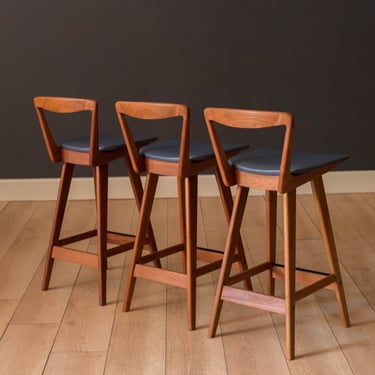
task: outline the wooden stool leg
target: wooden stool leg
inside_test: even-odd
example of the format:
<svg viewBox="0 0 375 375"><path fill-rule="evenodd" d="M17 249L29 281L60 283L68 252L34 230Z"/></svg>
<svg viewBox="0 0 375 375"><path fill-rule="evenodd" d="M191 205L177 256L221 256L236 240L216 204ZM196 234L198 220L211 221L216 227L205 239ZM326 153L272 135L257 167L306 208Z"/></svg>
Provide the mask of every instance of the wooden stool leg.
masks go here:
<svg viewBox="0 0 375 375"><path fill-rule="evenodd" d="M238 186L228 231L223 260L220 272L212 314L208 333L208 337L213 337L215 336L219 319L223 302L221 298L224 286L229 278L233 259L236 249L236 243L239 238L240 230L248 194L249 189L244 187Z"/></svg>
<svg viewBox="0 0 375 375"><path fill-rule="evenodd" d="M232 213L233 209L233 200L231 191L229 187L225 186L221 177L220 172L217 167L215 170L215 174L216 180L225 214L228 224L230 223ZM240 271L244 271L248 269L248 267L245 253L242 240L240 233L237 242L237 251L239 259L239 265ZM248 290L252 290L252 285L251 280L252 279L248 278L243 281L244 287Z"/></svg>
<svg viewBox="0 0 375 375"><path fill-rule="evenodd" d="M186 246L187 296L188 328L193 331L196 326L196 282L197 276L196 272L197 266L197 208L198 201L197 195L198 175L194 175L185 179L185 208L186 238L185 242Z"/></svg>
<svg viewBox="0 0 375 375"><path fill-rule="evenodd" d="M49 286L51 274L53 266L54 260L52 256L53 248L54 245L58 240L60 236L63 220L67 201L72 178L73 174L74 166L73 164L63 163L62 168L58 193L55 210L50 239L48 250L46 257L44 272L43 276L41 290L47 290Z"/></svg>
<svg viewBox="0 0 375 375"><path fill-rule="evenodd" d="M94 173L96 200L97 222L97 241L98 263L98 281L99 303L102 306L106 304L106 297L107 253L106 255L107 247L107 238L108 204L108 164L104 164L96 167Z"/></svg>
<svg viewBox="0 0 375 375"><path fill-rule="evenodd" d="M267 284L266 289L268 295L274 295L275 291L275 280L272 275L272 266L275 262L276 258L276 234L277 212L277 191L266 191L266 226L267 256L267 260L271 265L270 269L267 275Z"/></svg>
<svg viewBox="0 0 375 375"><path fill-rule="evenodd" d="M337 253L333 233L324 187L322 177L320 176L311 182L320 224L322 232L322 235L330 267L331 273L336 276L336 297L340 310L342 322L345 327L349 327L350 321L341 275Z"/></svg>
<svg viewBox="0 0 375 375"><path fill-rule="evenodd" d="M178 177L177 176L178 199L179 224L180 236L180 240L184 245L184 249L181 253L182 269L182 273L186 274L187 270L187 266L186 264L187 260L186 251L187 247L186 246L186 198L185 183L185 179Z"/></svg>
<svg viewBox="0 0 375 375"><path fill-rule="evenodd" d="M295 353L295 274L296 252L296 190L289 191L283 195L284 234L284 251L285 273L285 285L286 329L286 355L289 360L294 359Z"/></svg>
<svg viewBox="0 0 375 375"><path fill-rule="evenodd" d="M139 212L141 207L143 194L143 188L140 175L133 169L132 164L130 160L128 155L125 155L125 161L127 166L129 178L132 188L136 203ZM157 246L154 233L152 226L150 221L147 232L148 234L148 241L150 245L153 252L157 252ZM159 258L153 262L155 266L161 268L161 263Z"/></svg>
<svg viewBox="0 0 375 375"><path fill-rule="evenodd" d="M147 175L146 183L141 206L137 228L136 235L128 277L127 285L125 291L123 306L123 311L129 311L132 297L133 295L136 279L134 275L136 264L141 255L149 226L152 207L158 179L158 175L152 174Z"/></svg>

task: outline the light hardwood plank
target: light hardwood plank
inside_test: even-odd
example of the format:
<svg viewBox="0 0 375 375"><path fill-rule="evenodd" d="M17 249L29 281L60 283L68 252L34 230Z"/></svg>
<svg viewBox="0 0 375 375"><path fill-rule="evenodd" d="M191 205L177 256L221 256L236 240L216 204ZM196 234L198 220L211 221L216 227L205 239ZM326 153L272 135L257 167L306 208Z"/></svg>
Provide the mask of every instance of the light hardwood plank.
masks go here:
<svg viewBox="0 0 375 375"><path fill-rule="evenodd" d="M67 353L52 353L50 356L43 374L46 375L55 375L78 374L82 374L99 375L103 374L106 357L106 352L72 352Z"/></svg>
<svg viewBox="0 0 375 375"><path fill-rule="evenodd" d="M0 249L0 260L3 258L21 231L22 231L25 224L30 218L34 212L38 205L38 202L11 202L5 205L5 202L1 202L0 221L0 234L1 238Z"/></svg>
<svg viewBox="0 0 375 375"><path fill-rule="evenodd" d="M133 298L131 311L124 313L122 310L122 300L117 305L114 322L108 352L105 374L145 374L160 375L165 373L165 353L166 309L165 286L158 283L153 283L146 280L137 280L136 292ZM123 290L119 295L123 296Z"/></svg>
<svg viewBox="0 0 375 375"><path fill-rule="evenodd" d="M125 255L121 254L110 258L108 262L109 268L107 274L107 306L98 306L98 295L97 282L98 278L97 269L86 267L81 268L64 315L53 349L54 352L75 352L98 351L107 351L119 289ZM110 203L109 216L109 222L115 231L127 230L132 219L134 208L133 202L114 201ZM86 207L84 225L91 227L95 227L95 209L91 202L84 202ZM96 252L96 238L90 239L89 251ZM73 202L70 211L75 211L75 206L77 202ZM82 214L83 210L82 201L78 208ZM115 220L119 224L114 224Z"/></svg>
<svg viewBox="0 0 375 375"><path fill-rule="evenodd" d="M330 199L342 214L343 214L356 230L372 248L375 252L375 207L371 206L361 195L338 195L330 195Z"/></svg>
<svg viewBox="0 0 375 375"><path fill-rule="evenodd" d="M182 374L186 373L209 374L325 374L372 374L375 363L375 281L372 270L375 266L373 222L375 206L375 193L328 195L328 199L351 321L351 328L342 328L334 293L328 290L320 291L298 302L296 310L296 359L290 362L284 358L285 328L283 316L224 302L217 335L212 339L206 338L217 279L218 271L198 279L197 302L197 330L187 331L185 290L145 280L138 279L130 312L121 312L123 293L131 252L109 259L108 306L99 307L97 301L97 274L95 269L59 261L55 261L50 290L43 292L39 290L45 252L48 242L54 202L0 202L0 233L2 237L0 264L0 374L81 374L85 372L96 374ZM312 195L299 195L297 205L297 261L299 266L324 270L328 269L313 202ZM265 237L265 218L264 197L251 196L245 211L242 232L249 265L264 261ZM227 226L219 198L200 198L198 213L198 241L201 246L223 250L227 233ZM156 199L152 218L158 246L165 247L179 239L176 199ZM95 206L93 201L70 201L67 210L67 219L63 227L63 235L71 235L82 229L90 229L95 226ZM109 228L117 232L135 233L138 214L133 200L109 200ZM277 250L278 260L282 262L282 224L278 223ZM95 238L76 244L82 250L95 251ZM180 253L168 259L168 267L179 269L181 261ZM264 290L264 276L252 278L255 290ZM283 294L282 282L277 281L277 294Z"/></svg>
<svg viewBox="0 0 375 375"><path fill-rule="evenodd" d="M212 287L212 279L209 273L198 278L197 283L197 297L196 320L197 329L191 332L187 328L186 290L175 288L168 286L167 291L167 338L166 342L167 346L167 362L166 374L172 374L180 373L183 374L226 374L226 366L223 354L223 350L221 342L207 339L207 332L210 314L214 296L214 291ZM177 204L176 200L170 200L168 206L168 227L175 228L178 223L178 217ZM203 210L200 204L198 204L198 241L203 246L207 246L204 230L200 225L203 221ZM179 254L170 258L167 265L172 269L181 269L181 256ZM178 230L171 230L168 234L168 244L171 245L179 241Z"/></svg>
<svg viewBox="0 0 375 375"><path fill-rule="evenodd" d="M297 195L296 213L297 217L296 234L296 239L320 239L320 231L317 225L311 225L311 219L308 212L304 207L300 199L306 196L311 199L311 194L307 195ZM283 212L282 195L278 195L278 218L277 220L281 233L283 233Z"/></svg>
<svg viewBox="0 0 375 375"><path fill-rule="evenodd" d="M332 201L330 196L328 196L329 209L335 238L338 256L341 263L348 271L350 268L350 274L354 281L368 300L373 309L375 309L375 288L372 286L375 285L375 273L368 270L375 269L375 260L374 251L363 237L353 226L345 215L337 208L336 204ZM314 204L311 196L300 197L302 203L309 214L313 222L317 225L317 219Z"/></svg>
<svg viewBox="0 0 375 375"><path fill-rule="evenodd" d="M320 308L323 312L331 331L335 334L335 339L339 345L351 370L355 373L372 373L369 369L374 367L375 362L374 357L375 314L373 310L361 293L344 267L340 266L343 274L343 280L352 326L348 328L342 326L334 293L326 290L320 291L314 295L319 304ZM306 257L313 258L316 265L319 269L323 269L326 261L324 254L318 256L323 246L322 241L312 240L304 241L304 253ZM341 366L337 365L335 369L339 370ZM305 196L304 202L306 206L307 200ZM340 360L341 365L345 360ZM319 355L319 359L323 356Z"/></svg>
<svg viewBox="0 0 375 375"><path fill-rule="evenodd" d="M326 317L327 321L339 344L354 374L372 374L375 367L375 313L346 270L342 268L343 279L350 316L351 324L350 328L344 328L338 315L338 310L337 305L328 291L322 291L316 294L315 296L320 306Z"/></svg>
<svg viewBox="0 0 375 375"><path fill-rule="evenodd" d="M357 194L355 195L359 196L358 195L362 197L374 210L375 208L375 192L373 193L369 193L359 194L361 195Z"/></svg>
<svg viewBox="0 0 375 375"><path fill-rule="evenodd" d="M48 242L51 213L53 206L53 202L43 202L38 204L30 218L24 226L22 232L22 236L18 236L0 262L0 299L21 299L44 254Z"/></svg>
<svg viewBox="0 0 375 375"><path fill-rule="evenodd" d="M331 330L314 297L310 296L297 303L296 310L296 360L287 362L292 374L303 374L309 371L309 369L314 369L314 373L318 374L323 373L338 375L345 374L352 374L351 368L334 335ZM285 351L285 325L283 317L274 314L273 318L277 327L281 342Z"/></svg>
<svg viewBox="0 0 375 375"><path fill-rule="evenodd" d="M116 308L111 337L109 345L105 374L149 374L156 375L165 373L166 314L166 285L151 282L147 280L137 279L130 311L126 313L122 312L122 303L131 253L126 254L126 260L118 303ZM155 200L152 221L157 242L160 247L166 246L166 234L168 230L166 219L167 215L166 200ZM134 233L138 217L135 213L130 230Z"/></svg>
<svg viewBox="0 0 375 375"><path fill-rule="evenodd" d="M65 262L55 262L52 281L48 290L44 291L41 290L41 283L44 266L44 258L36 272L22 299L21 300L12 320L16 324L33 324L60 323L65 312L80 266L76 264Z"/></svg>
<svg viewBox="0 0 375 375"><path fill-rule="evenodd" d="M135 235L135 226L134 224L135 218L139 214L137 213L135 201L131 200L113 200L108 201L108 230L120 233L127 234Z"/></svg>
<svg viewBox="0 0 375 375"><path fill-rule="evenodd" d="M288 368L280 342L284 337L279 338L275 329L271 316L268 312L248 308L235 304L225 302L223 306L220 325L221 333L221 338L223 342L228 371L228 374L289 374ZM253 280L254 287L258 287L256 280ZM217 335L213 340L220 339Z"/></svg>
<svg viewBox="0 0 375 375"><path fill-rule="evenodd" d="M250 373L259 374L289 374L284 356L269 313L232 304L228 302L224 302L216 337L208 340L219 345L223 345L225 359L228 374L246 374ZM257 257L260 249L262 260L264 256L265 235L264 222L264 199L260 197L250 197L247 207L247 215L245 212L242 230L242 234L249 265L253 263L253 257ZM207 217L205 223L209 225L206 234L208 247L219 246L226 239L227 225L224 215L220 213L220 201L215 198L200 199L205 206L204 212ZM258 278L252 278L254 290L262 290ZM214 284L214 291L216 291L217 271L213 274ZM211 316L212 303L209 312ZM270 355L274 358L270 362ZM251 255L249 249L251 243ZM221 355L219 350L218 355Z"/></svg>
<svg viewBox="0 0 375 375"><path fill-rule="evenodd" d="M199 217L201 225L199 227L203 231L204 235L204 239L205 243L200 243L200 244L209 248L215 249L223 252L224 250L227 233L227 224L221 202L218 197L207 197L199 199L199 211L200 215Z"/></svg>
<svg viewBox="0 0 375 375"><path fill-rule="evenodd" d="M1 338L7 327L18 305L19 301L17 300L0 300L0 338Z"/></svg>
<svg viewBox="0 0 375 375"><path fill-rule="evenodd" d="M296 308L296 360L287 362L292 374L301 374L312 368L319 373L342 374L352 374L351 370L341 349L340 345L327 322L325 317L322 313L321 309L314 296L310 296L297 303ZM328 267L325 254L322 250L323 244L321 240L299 240L297 243L297 250L301 262L305 264L313 265L315 270L324 270ZM285 324L284 317L273 313L272 316L278 331L281 343L285 351ZM277 294L283 295L283 290L282 281L277 281ZM331 301L335 306L337 312L338 310L334 292L330 292ZM336 317L340 323L341 323L340 317Z"/></svg>
<svg viewBox="0 0 375 375"><path fill-rule="evenodd" d="M287 362L284 355L282 342L285 341L285 336L279 336L270 313L264 311L228 303L224 303L223 307L222 318L229 322L225 327L223 322L221 326L227 358L228 365L234 369L231 373L245 374L249 371L261 374L272 374L276 373L285 374L289 373ZM241 232L247 254L248 262L250 266L264 262L266 258L266 231L265 226L266 214L264 197L250 196L245 209ZM253 290L263 293L265 289L265 273L252 278ZM277 231L277 260L282 262L282 236ZM241 350L237 347L236 338L240 341ZM242 358L241 352L247 353ZM271 355L273 360L269 361ZM236 318L236 309L238 314Z"/></svg>
<svg viewBox="0 0 375 375"><path fill-rule="evenodd" d="M52 345L58 329L58 325L10 325L7 329L0 342L0 360L1 366L0 373L10 375L26 374L35 375L42 374L46 362Z"/></svg>
<svg viewBox="0 0 375 375"><path fill-rule="evenodd" d="M25 293L13 319L14 323L22 324L27 323L60 323L64 313L80 268L80 265L56 260L54 265L49 289L46 291L41 291L41 280L44 267L44 258L40 264L35 275ZM66 236L90 229L95 226L95 211L92 202L88 201L76 201L68 205L62 231L62 236ZM75 248L81 250L86 250L89 243L89 239L73 245ZM38 230L47 232L49 237L49 228L40 227Z"/></svg>
<svg viewBox="0 0 375 375"><path fill-rule="evenodd" d="M347 374L351 374L351 368L342 352L341 348L331 330L314 297L310 296L297 303L296 308L296 356L298 360L288 362L291 373L304 373L312 368L318 373ZM301 210L301 206L297 213L297 225L300 225L299 237L307 239L297 239L297 266L326 272L329 270L328 263L321 239L311 239L311 234L316 228L316 224L312 221L308 211ZM277 327L279 336L285 351L285 324L284 317L273 313L273 319ZM279 280L277 284L278 294L282 294L283 287ZM331 297L335 303L335 294L331 292ZM306 213L300 216L301 211ZM312 200L311 195L307 199Z"/></svg>
<svg viewBox="0 0 375 375"><path fill-rule="evenodd" d="M264 262L266 259L266 210L264 197L250 196L245 209L241 231L246 248L249 267ZM276 263L284 263L283 252L283 239L280 231L276 231ZM261 284L255 284L254 286L255 290L263 292L266 286L266 273L263 273L257 276ZM281 218L278 218L277 223L279 228L282 223L280 222ZM282 214L280 206L278 211L278 215ZM280 196L277 200L280 201Z"/></svg>
<svg viewBox="0 0 375 375"><path fill-rule="evenodd" d="M124 253L108 259L109 269L107 272L107 304L104 306L98 306L98 295L97 282L98 278L97 269L88 267L82 267L79 274L67 307L53 348L53 352L66 352L107 351L109 343L120 283L124 258ZM96 240L92 240L91 247L92 249L96 248Z"/></svg>
<svg viewBox="0 0 375 375"><path fill-rule="evenodd" d="M68 202L65 214L62 228L61 237L68 237L76 234L82 231L93 229L96 224L95 214L96 216L95 202L88 200L86 201L72 201ZM83 243L82 247L76 247L83 250L87 245L87 241L82 241ZM77 246L81 246L81 243L78 243Z"/></svg>

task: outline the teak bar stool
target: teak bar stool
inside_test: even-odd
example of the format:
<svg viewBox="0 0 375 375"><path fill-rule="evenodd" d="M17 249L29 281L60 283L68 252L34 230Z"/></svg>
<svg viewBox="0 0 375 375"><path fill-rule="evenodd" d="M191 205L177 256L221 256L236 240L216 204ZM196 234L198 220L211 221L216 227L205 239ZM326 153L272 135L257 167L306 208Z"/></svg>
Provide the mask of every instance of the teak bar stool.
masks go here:
<svg viewBox="0 0 375 375"><path fill-rule="evenodd" d="M189 329L195 329L196 313L196 278L221 267L222 253L218 254L197 248L197 189L198 173L211 168L216 168L216 162L212 147L209 142L190 142L189 113L188 107L181 104L133 102L120 101L116 103L116 109L134 170L138 172L145 168L147 174L145 187L127 284L124 297L123 310L129 311L137 277L143 278L187 289L187 303L188 325ZM142 256L142 250L147 231L159 175L176 176L178 185L179 219L181 242L152 254ZM182 120L181 138L176 140L159 141L138 150L133 139L129 123L130 118L146 120L156 120L174 118L178 121ZM181 251L183 255L181 272L176 272L163 268L156 268L146 263ZM233 206L232 196L228 187L224 186L217 171L218 186L222 199L225 213L229 221L230 214ZM246 269L246 262L241 239L239 239L237 249L234 260L241 269ZM225 151L233 155L246 146L226 145ZM197 258L208 263L198 268L197 263ZM250 279L245 281L247 288L251 288Z"/></svg>
<svg viewBox="0 0 375 375"><path fill-rule="evenodd" d="M349 317L342 282L323 183L322 175L331 170L340 162L348 158L344 155L292 152L293 120L291 115L287 113L217 108L205 108L204 114L222 178L226 186L238 185L226 243L223 261L218 283L216 296L208 334L210 338L215 335L222 306L224 300L273 312L284 314L286 319L286 354L288 359L293 359L295 355L295 305L297 301L323 288L334 289L344 325L349 326ZM308 270L296 269L296 188L306 182L311 182L322 233L330 268L329 274ZM265 262L237 274L231 274L231 261L239 234L249 190L249 188L262 189L266 190L267 254ZM257 149L244 151L238 155L228 159L223 150L217 128L217 124L235 128L250 128L255 129L273 127L284 127L285 131L282 150L272 149ZM283 195L284 236L284 265L275 264L277 192ZM267 282L267 295L234 287L235 283L265 271L268 273ZM274 295L275 278L284 278L285 298L279 298ZM301 289L296 290L296 283L305 284Z"/></svg>
<svg viewBox="0 0 375 375"><path fill-rule="evenodd" d="M56 259L79 263L98 268L99 305L106 305L106 284L107 258L133 248L134 242L134 236L124 235L107 231L108 163L117 159L124 158L127 165L130 179L138 207L140 206L143 190L139 174L133 170L122 136L106 135L99 135L98 126L98 105L96 101L85 99L50 97L34 97L34 103L49 156L52 162L62 162L62 168L60 181L50 240L42 283L42 290L48 289L54 261ZM97 217L97 228L92 230L65 238L60 237L68 195L75 165L82 165L92 167L94 176ZM90 126L89 135L69 138L56 142L47 120L48 112L60 114L71 114L81 112L89 112L90 120ZM97 254L88 253L70 248L68 245L97 235ZM151 226L147 227L149 248L155 252L155 242ZM145 145L157 138L151 138L141 137L135 141L137 145ZM108 242L118 245L107 249Z"/></svg>

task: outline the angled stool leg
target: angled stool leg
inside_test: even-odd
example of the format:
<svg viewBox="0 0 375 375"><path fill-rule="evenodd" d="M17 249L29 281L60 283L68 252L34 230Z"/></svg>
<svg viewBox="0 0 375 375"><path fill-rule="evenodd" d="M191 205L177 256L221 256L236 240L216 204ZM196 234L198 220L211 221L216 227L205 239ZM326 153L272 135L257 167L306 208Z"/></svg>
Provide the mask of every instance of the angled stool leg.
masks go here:
<svg viewBox="0 0 375 375"><path fill-rule="evenodd" d="M106 304L106 285L107 263L107 234L108 208L107 204L108 198L108 164L105 164L95 167L95 176L94 178L95 182L96 200L97 222L97 241L98 263L98 281L99 303L102 306Z"/></svg>
<svg viewBox="0 0 375 375"><path fill-rule="evenodd" d="M266 194L266 242L267 240L266 248L266 252L267 260L270 264L270 268L267 275L267 284L266 286L267 294L273 296L275 292L275 279L272 275L272 267L275 263L276 257L276 234L277 212L277 191L268 191L267 189Z"/></svg>
<svg viewBox="0 0 375 375"><path fill-rule="evenodd" d="M136 281L135 268L138 260L141 256L146 237L147 231L149 227L151 212L158 179L158 175L152 174L152 173L147 175L146 183L139 215L140 215L136 233L136 237L129 271L127 285L125 291L123 306L123 311L129 311Z"/></svg>
<svg viewBox="0 0 375 375"><path fill-rule="evenodd" d="M296 286L295 281L296 245L296 189L288 192L283 195L283 206L284 210L283 214L284 218L284 251L285 273L285 298L286 330L286 355L289 360L293 359L295 355L295 290Z"/></svg>
<svg viewBox="0 0 375 375"><path fill-rule="evenodd" d="M49 286L51 274L54 262L54 259L52 255L53 251L53 247L59 239L61 231L63 220L65 210L74 169L74 164L64 163L62 166L62 168L59 186L58 194L56 202L55 210L50 239L48 250L46 257L45 266L42 283L41 290L47 290Z"/></svg>
<svg viewBox="0 0 375 375"><path fill-rule="evenodd" d="M185 212L186 218L185 220L186 238L185 242L186 246L186 263L187 285L187 299L188 321L188 327L190 330L194 330L196 326L196 290L197 268L197 254L196 256L197 238L197 193L198 175L194 175L185 179Z"/></svg>
<svg viewBox="0 0 375 375"><path fill-rule="evenodd" d="M229 225L228 233L225 248L222 266L220 272L215 298L214 304L212 312L208 334L208 337L214 337L216 333L218 323L223 303L222 296L224 286L229 278L234 255L236 250L236 243L239 237L241 225L246 204L249 189L244 187L238 186L237 192L235 198L231 219Z"/></svg>
<svg viewBox="0 0 375 375"><path fill-rule="evenodd" d="M129 179L131 184L135 199L138 210L139 212L142 204L143 188L140 175L133 169L131 162L128 155L125 158L128 171ZM150 221L147 232L148 242L153 253L157 252L157 246L154 233L152 226ZM161 264L160 259L156 259L153 263L157 267L161 268Z"/></svg>
<svg viewBox="0 0 375 375"><path fill-rule="evenodd" d="M330 273L336 276L336 285L335 292L341 315L342 322L345 327L349 327L350 323L349 313L348 312L345 295L343 287L341 275L337 253L329 213L322 177L320 176L311 182L316 206L324 243L328 259L329 259Z"/></svg>
<svg viewBox="0 0 375 375"><path fill-rule="evenodd" d="M231 191L229 187L225 186L222 179L219 171L217 167L215 169L215 174L216 180L225 214L228 224L230 223L232 213L233 209L233 200ZM238 264L239 264L240 271L244 271L248 269L248 267L245 253L242 240L240 233L237 242L237 251L239 260ZM252 279L248 278L243 281L244 287L248 290L252 290L252 285L251 280Z"/></svg>

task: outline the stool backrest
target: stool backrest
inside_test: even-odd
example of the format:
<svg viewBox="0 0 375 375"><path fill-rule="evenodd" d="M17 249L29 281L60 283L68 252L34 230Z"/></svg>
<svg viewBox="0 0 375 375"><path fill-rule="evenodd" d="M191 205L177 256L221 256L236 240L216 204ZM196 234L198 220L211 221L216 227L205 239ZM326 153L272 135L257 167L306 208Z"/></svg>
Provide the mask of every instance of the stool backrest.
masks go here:
<svg viewBox="0 0 375 375"><path fill-rule="evenodd" d="M205 108L204 114L210 137L214 150L220 172L224 182L227 186L231 186L237 183L234 170L230 165L226 156L223 150L219 135L216 128L215 123L226 126L236 128L257 129L275 127L285 127L282 155L280 167L280 173L277 179L276 184L281 192L291 176L290 169L292 147L293 125L293 118L291 114L283 112L279 112L252 110L217 108Z"/></svg>
<svg viewBox="0 0 375 375"><path fill-rule="evenodd" d="M38 96L34 98L34 104L38 118L42 131L43 136L51 161L56 162L60 162L62 159L62 155L61 148L55 140L52 132L45 115L44 111L64 114L88 111L91 113L90 118L90 147L89 156L90 164L95 164L95 162L99 157L100 154L98 146L98 105L95 100L75 98L55 97Z"/></svg>
<svg viewBox="0 0 375 375"><path fill-rule="evenodd" d="M189 108L185 105L181 104L146 102L122 101L118 101L115 105L118 118L134 170L138 173L144 172L144 159L140 154L138 148L134 142L134 138L126 117L130 117L143 120L159 120L171 118L180 117L182 122L180 142L180 146L179 169L181 174L188 169L190 164L189 155L190 134L189 119Z"/></svg>

